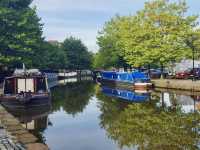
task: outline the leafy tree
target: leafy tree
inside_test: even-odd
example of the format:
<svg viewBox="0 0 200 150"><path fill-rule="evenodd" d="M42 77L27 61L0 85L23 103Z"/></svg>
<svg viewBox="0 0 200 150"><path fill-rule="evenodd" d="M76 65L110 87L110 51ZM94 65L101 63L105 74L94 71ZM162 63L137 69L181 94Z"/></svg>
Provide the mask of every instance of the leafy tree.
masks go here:
<svg viewBox="0 0 200 150"><path fill-rule="evenodd" d="M67 67L67 60L66 56L64 52L59 45L55 45L48 42L44 42L41 46L41 49L32 57L34 57L33 61L35 66L40 68L47 69L63 69Z"/></svg>
<svg viewBox="0 0 200 150"><path fill-rule="evenodd" d="M93 67L96 69L107 69L113 67L118 68L122 67L126 67L127 65L123 59L123 58L118 55L117 55L111 50L106 49L106 50L101 49L97 54L95 54L93 63Z"/></svg>
<svg viewBox="0 0 200 150"><path fill-rule="evenodd" d="M66 68L73 69L83 69L90 68L93 55L87 51L87 49L81 41L72 37L66 39L62 46L58 45L54 45L44 41L42 34L42 25L36 13L36 8L31 8L30 5L33 0L1 0L0 3L0 57L0 68L4 68L1 66L6 66L12 68L14 68L20 64L25 63L27 67L34 67L44 69L62 69Z"/></svg>
<svg viewBox="0 0 200 150"><path fill-rule="evenodd" d="M187 38L185 38L185 42L188 47L192 49L194 57L194 59L199 59L200 53L199 54L200 50L200 44L199 46L200 40L200 29L196 29L198 30L192 31L187 35Z"/></svg>
<svg viewBox="0 0 200 150"><path fill-rule="evenodd" d="M185 13L187 10L187 6L185 2L181 0L178 4L176 3L170 3L166 0L156 0L151 2L146 2L144 10L140 11L133 19L136 24L135 26L137 30L133 33L134 32L125 33L130 34L134 34L132 39L127 38L128 42L125 46L125 58L130 64L135 65L143 65L147 63L159 63L162 65L167 64L171 61L177 61L185 57L191 56L191 49L187 47L185 43L185 39L189 33L193 30L196 23L197 16L193 16L185 17Z"/></svg>
<svg viewBox="0 0 200 150"><path fill-rule="evenodd" d="M88 51L86 47L81 41L82 40L77 39L73 37L70 37L66 39L65 40L62 44L62 46L61 46L65 53L66 57L68 61L68 69L87 69L91 68L92 60L92 54L89 52Z"/></svg>
<svg viewBox="0 0 200 150"><path fill-rule="evenodd" d="M23 62L30 66L31 64L32 66L32 60L31 58L34 54L34 50L39 49L40 44L43 40L42 35L42 25L40 22L40 18L37 17L35 8L30 8L29 5L31 4L32 0L1 0L0 3L0 27L1 25L0 32L0 59L1 65L11 65L17 63Z"/></svg>
<svg viewBox="0 0 200 150"><path fill-rule="evenodd" d="M121 54L121 50L122 50L118 44L117 46L118 36L118 32L120 28L120 22L122 22L121 18L118 16L117 16L105 24L105 29L104 27L103 31L99 32L98 40L98 44L100 48L99 52L96 54L94 62L94 67L97 68L102 68L106 69L111 67L115 67L117 68L122 67L126 67L127 66L126 62L123 58L123 54Z"/></svg>
<svg viewBox="0 0 200 150"><path fill-rule="evenodd" d="M102 47L101 45L107 45L109 43L115 46L115 50L118 49L118 55L123 56L124 60L129 64L136 67L142 66L148 64L156 64L165 65L173 61L178 61L184 58L190 58L192 54L191 46L190 48L186 42L190 35L196 32L195 28L197 24L197 20L198 16L186 16L187 8L185 1L181 0L179 3L173 2L172 3L167 0L155 0L145 3L145 8L137 13L135 16L117 17L113 18L109 24L106 24L101 35L105 40L108 36L111 42L106 42L101 40L100 47Z"/></svg>

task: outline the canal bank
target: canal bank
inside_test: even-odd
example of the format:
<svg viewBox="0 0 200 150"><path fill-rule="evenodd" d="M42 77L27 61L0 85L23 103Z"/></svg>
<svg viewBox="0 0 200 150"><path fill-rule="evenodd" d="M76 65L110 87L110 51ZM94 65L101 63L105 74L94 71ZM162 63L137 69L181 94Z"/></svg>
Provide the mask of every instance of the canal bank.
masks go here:
<svg viewBox="0 0 200 150"><path fill-rule="evenodd" d="M196 80L198 81L187 80L183 80L167 79L155 79L157 80L152 80L152 82L155 88L171 89L176 90L182 90L187 91L200 92L200 81Z"/></svg>
<svg viewBox="0 0 200 150"><path fill-rule="evenodd" d="M1 129L0 138L0 149L10 150L14 149L13 150L17 149L18 150L36 150L34 149L41 150L48 150L48 148L46 145L39 143L37 143L38 139L22 126L18 120L13 116L9 113L8 113L4 107L0 105L0 124L2 131Z"/></svg>

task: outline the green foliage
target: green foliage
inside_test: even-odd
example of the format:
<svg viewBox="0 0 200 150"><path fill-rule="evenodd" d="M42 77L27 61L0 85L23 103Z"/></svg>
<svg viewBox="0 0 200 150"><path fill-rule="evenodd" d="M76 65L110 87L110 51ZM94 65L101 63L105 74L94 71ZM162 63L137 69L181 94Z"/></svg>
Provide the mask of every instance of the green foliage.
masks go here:
<svg viewBox="0 0 200 150"><path fill-rule="evenodd" d="M44 42L41 46L41 48L34 56L33 63L34 61L34 66L43 69L63 69L67 67L67 60L66 56L64 52L59 46L60 45L55 45L48 42Z"/></svg>
<svg viewBox="0 0 200 150"><path fill-rule="evenodd" d="M0 6L1 6L9 8L17 9L21 9L29 7L29 6L33 0L1 0L0 2Z"/></svg>
<svg viewBox="0 0 200 150"><path fill-rule="evenodd" d="M134 34L132 39L126 38L129 42L127 42L125 50L126 54L125 55L126 60L133 65L137 65L139 66L150 63L154 63L167 64L171 61L179 61L180 59L189 57L192 53L190 47L189 49L185 43L185 39L188 38L188 33L192 33L190 32L193 31L196 21L197 17L193 16L185 17L185 13L187 9L186 3L183 0L178 3L170 3L165 0L158 0L154 1L145 3L145 9L141 11L135 16L133 21L136 25L133 28L136 26L136 31L129 34Z"/></svg>
<svg viewBox="0 0 200 150"><path fill-rule="evenodd" d="M40 18L37 17L35 8L33 9L29 7L31 0L4 0L0 2L0 27L1 25L0 32L0 59L1 65L9 65L13 64L17 62L24 62L28 65L30 66L32 65L32 61L31 56L35 55L34 54L34 50L39 49L39 47L42 41L43 41L42 36L42 24L40 24Z"/></svg>
<svg viewBox="0 0 200 150"><path fill-rule="evenodd" d="M0 3L0 64L0 68L5 66L10 68L14 68L20 64L24 63L28 68L32 67L44 69L90 69L91 65L93 54L87 51L87 49L80 40L78 40L72 37L66 39L62 46L48 43L49 42L45 42L42 36L42 25L39 18L36 13L36 8L31 8L30 5L33 0L1 0Z"/></svg>
<svg viewBox="0 0 200 150"><path fill-rule="evenodd" d="M107 69L113 67L117 68L122 67L128 66L127 65L123 59L123 58L118 55L115 54L117 53L113 53L114 51L108 49L106 50L103 49L101 50L96 54L95 53L93 64L93 68L98 69Z"/></svg>
<svg viewBox="0 0 200 150"><path fill-rule="evenodd" d="M134 16L119 17L119 16L113 18L110 22L106 23L102 33L98 39L100 47L109 53L109 49L104 47L111 45L112 51L117 53L118 56L122 56L126 62L132 66L138 67L143 66L147 64L159 64L164 65L168 64L172 61L178 61L184 58L190 58L192 55L192 49L188 46L186 42L188 38L192 35L196 33L195 28L197 24L197 20L198 16L186 16L187 8L185 1L180 1L179 3L171 2L167 0L153 0L155 1L146 2L144 9L140 11ZM200 39L200 36L197 37Z"/></svg>
<svg viewBox="0 0 200 150"><path fill-rule="evenodd" d="M116 16L116 20L115 18L108 22L107 22L103 31L99 33L98 40L98 44L100 48L99 52L97 53L95 57L94 64L93 64L95 68L102 68L106 69L112 67L117 67L115 68L124 67L127 65L121 54L121 49L119 45L118 46L116 42L118 39L118 33L120 26L119 24L121 20L119 16Z"/></svg>
<svg viewBox="0 0 200 150"><path fill-rule="evenodd" d="M88 52L87 48L86 47L82 42L82 41L73 37L70 37L66 39L65 40L62 44L62 46L61 46L65 53L68 63L68 69L87 69L91 68L92 60L93 58L92 53Z"/></svg>

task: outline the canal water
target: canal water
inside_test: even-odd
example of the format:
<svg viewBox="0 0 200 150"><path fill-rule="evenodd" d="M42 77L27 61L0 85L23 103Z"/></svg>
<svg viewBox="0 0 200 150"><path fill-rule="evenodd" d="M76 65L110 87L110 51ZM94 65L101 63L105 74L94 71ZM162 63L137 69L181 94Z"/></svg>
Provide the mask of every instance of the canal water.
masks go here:
<svg viewBox="0 0 200 150"><path fill-rule="evenodd" d="M21 121L22 125L39 138L40 142L47 144L51 150L115 150L160 149L200 149L200 117L199 113L200 105L200 97L189 93L182 93L174 91L166 92L155 91L146 93L145 91L136 91L136 92L108 87L101 87L90 81L85 81L75 82L69 83L61 82L63 83L51 90L52 99L50 104L34 108L18 109L10 109L9 111Z"/></svg>

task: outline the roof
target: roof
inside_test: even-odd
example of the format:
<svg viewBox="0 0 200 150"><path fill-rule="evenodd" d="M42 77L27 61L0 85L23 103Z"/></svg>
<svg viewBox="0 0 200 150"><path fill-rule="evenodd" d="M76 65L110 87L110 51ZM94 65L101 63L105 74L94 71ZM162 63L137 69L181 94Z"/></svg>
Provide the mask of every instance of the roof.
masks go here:
<svg viewBox="0 0 200 150"><path fill-rule="evenodd" d="M22 76L18 75L14 75L12 76L4 78L6 79L19 78L37 78L46 77L43 75L34 75L30 76L20 75Z"/></svg>
<svg viewBox="0 0 200 150"><path fill-rule="evenodd" d="M32 69L28 70L22 69L17 69L14 71L14 75L30 75L28 74L33 75L33 74L36 75L41 75L41 72L37 69Z"/></svg>

